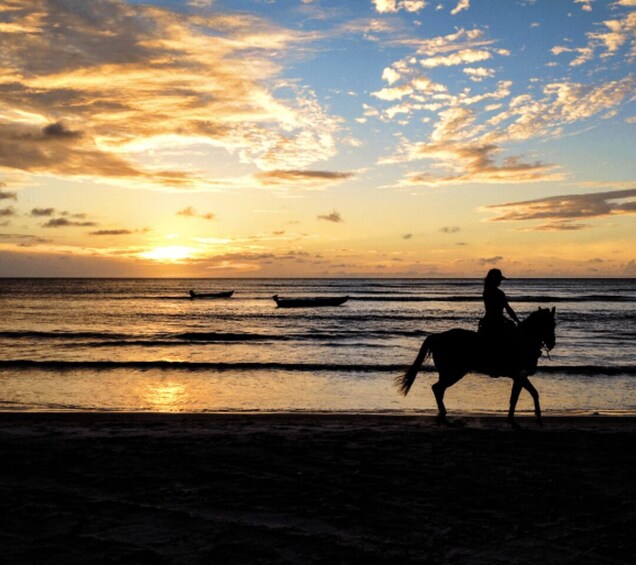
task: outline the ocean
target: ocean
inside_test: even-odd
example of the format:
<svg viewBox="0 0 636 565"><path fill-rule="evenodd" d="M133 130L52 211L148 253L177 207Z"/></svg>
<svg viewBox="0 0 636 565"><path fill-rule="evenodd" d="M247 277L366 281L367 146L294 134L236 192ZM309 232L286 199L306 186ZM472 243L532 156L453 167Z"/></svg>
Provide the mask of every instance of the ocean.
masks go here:
<svg viewBox="0 0 636 565"><path fill-rule="evenodd" d="M284 411L404 413L436 413L430 386L437 378L427 363L406 398L398 394L392 379L413 361L425 336L455 327L475 329L482 314L482 280L475 279L13 279L0 279L0 411L269 412ZM505 281L502 286L520 319L539 307L557 307L557 343L549 358L544 355L532 381L540 392L544 413L636 413L636 279L520 279ZM446 392L448 413L498 413L507 411L511 380L470 374ZM278 308L271 297L275 294L285 297L349 295L343 306L322 308ZM188 290L200 292L235 291L228 299L189 299ZM530 397L523 391L517 408L520 413L533 411Z"/></svg>

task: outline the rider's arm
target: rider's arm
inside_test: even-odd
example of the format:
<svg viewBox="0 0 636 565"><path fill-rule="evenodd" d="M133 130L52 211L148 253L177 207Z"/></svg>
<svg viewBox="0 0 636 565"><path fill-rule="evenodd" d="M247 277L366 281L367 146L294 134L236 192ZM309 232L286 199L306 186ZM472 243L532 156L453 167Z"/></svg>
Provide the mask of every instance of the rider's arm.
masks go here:
<svg viewBox="0 0 636 565"><path fill-rule="evenodd" d="M516 314L506 299L504 303L504 306L506 311L511 318L517 323L519 323L519 320Z"/></svg>

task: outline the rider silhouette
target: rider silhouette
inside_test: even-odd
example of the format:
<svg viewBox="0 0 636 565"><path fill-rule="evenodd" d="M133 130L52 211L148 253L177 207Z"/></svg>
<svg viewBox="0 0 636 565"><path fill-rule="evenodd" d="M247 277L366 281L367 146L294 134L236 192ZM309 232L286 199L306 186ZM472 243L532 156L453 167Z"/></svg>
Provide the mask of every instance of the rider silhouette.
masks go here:
<svg viewBox="0 0 636 565"><path fill-rule="evenodd" d="M489 271L484 281L483 297L485 308L485 315L480 322L480 329L486 333L499 334L514 328L515 324L510 320L504 316L504 309L512 319L518 324L519 322L517 315L509 304L505 294L499 287L502 280L508 280L503 275L500 269L495 268Z"/></svg>
<svg viewBox="0 0 636 565"><path fill-rule="evenodd" d="M495 369L506 364L517 347L517 339L516 326L519 322L517 315L509 304L506 295L499 287L502 280L507 280L499 269L494 268L489 271L484 281L483 297L485 309L485 316L480 320L478 332L485 338L487 358L495 373L500 372ZM511 317L507 318L504 314L504 310Z"/></svg>

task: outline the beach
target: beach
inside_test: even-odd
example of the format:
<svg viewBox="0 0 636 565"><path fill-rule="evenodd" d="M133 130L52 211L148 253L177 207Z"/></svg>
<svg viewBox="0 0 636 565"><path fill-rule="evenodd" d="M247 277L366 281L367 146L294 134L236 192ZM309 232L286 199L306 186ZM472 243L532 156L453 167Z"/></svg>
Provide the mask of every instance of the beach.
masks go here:
<svg viewBox="0 0 636 565"><path fill-rule="evenodd" d="M627 416L548 416L542 429L530 418L520 418L524 431L512 431L501 416L464 416L454 428L438 428L429 415L400 415L293 413L259 414L63 413L13 413L0 413L1 494L0 551L3 563L364 563L562 563L583 564L632 563L634 553L636 437L636 418Z"/></svg>

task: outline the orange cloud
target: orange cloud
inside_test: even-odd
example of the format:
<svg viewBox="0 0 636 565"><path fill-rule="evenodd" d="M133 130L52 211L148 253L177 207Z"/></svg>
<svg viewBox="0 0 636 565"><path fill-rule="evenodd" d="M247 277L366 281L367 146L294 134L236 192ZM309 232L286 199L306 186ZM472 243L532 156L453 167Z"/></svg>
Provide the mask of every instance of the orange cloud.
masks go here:
<svg viewBox="0 0 636 565"><path fill-rule="evenodd" d="M192 206L189 206L177 212L178 217L179 216L197 218L208 220L213 220L215 217L214 213L198 214Z"/></svg>
<svg viewBox="0 0 636 565"><path fill-rule="evenodd" d="M573 224L572 221L584 218L596 218L613 215L628 214L636 214L636 189L628 189L614 191L585 194L576 194L556 196L533 200L488 206L485 210L497 213L490 221L513 221L550 220L550 222L530 229L540 231L550 231L575 230L582 229L587 226L583 224Z"/></svg>
<svg viewBox="0 0 636 565"><path fill-rule="evenodd" d="M260 185L265 187L274 186L286 189L316 189L349 179L353 177L355 173L347 172L325 171L301 170L273 170L255 174L255 178Z"/></svg>
<svg viewBox="0 0 636 565"><path fill-rule="evenodd" d="M278 79L280 68L275 59L276 52L312 40L314 35L280 28L254 16L217 14L206 17L108 0L100 2L32 2L25 0L11 0L11 8L0 12L0 24L11 30L11 40L3 43L4 68L0 76L0 166L36 173L131 179L146 187L155 185L185 187L207 186L208 181L191 170L155 171L138 166L135 156L138 152L165 145L168 137L171 149L186 152L194 143L220 147L263 170L301 167L334 155L338 121L327 114L310 92ZM274 90L284 88L294 96L277 97Z"/></svg>
<svg viewBox="0 0 636 565"><path fill-rule="evenodd" d="M328 221L334 223L340 223L344 222L339 212L335 210L334 209L331 213L324 215L319 215L317 219L322 220Z"/></svg>
<svg viewBox="0 0 636 565"><path fill-rule="evenodd" d="M501 164L496 164L494 156L502 150L495 145L484 145L455 143L451 141L426 144L417 144L411 148L412 158L432 159L442 163L448 169L456 172L454 174L436 175L429 173L414 173L408 174L404 183L408 185L417 185L421 184L433 186L447 184L459 184L479 182L484 183L510 183L533 182L562 179L562 174L555 172L555 166L539 162L527 163L514 156L506 158Z"/></svg>

